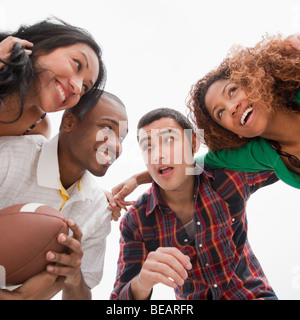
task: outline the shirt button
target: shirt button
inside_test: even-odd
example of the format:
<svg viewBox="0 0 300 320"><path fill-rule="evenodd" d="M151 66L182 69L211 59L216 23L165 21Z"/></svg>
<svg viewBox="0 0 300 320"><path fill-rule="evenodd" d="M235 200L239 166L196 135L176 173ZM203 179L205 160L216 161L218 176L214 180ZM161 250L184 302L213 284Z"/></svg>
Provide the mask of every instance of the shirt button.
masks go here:
<svg viewBox="0 0 300 320"><path fill-rule="evenodd" d="M188 241L188 239L184 239L184 242L187 243Z"/></svg>
<svg viewBox="0 0 300 320"><path fill-rule="evenodd" d="M213 286L216 288L219 286L215 283Z"/></svg>
<svg viewBox="0 0 300 320"><path fill-rule="evenodd" d="M206 263L205 266L208 267L209 267L209 263Z"/></svg>
<svg viewBox="0 0 300 320"><path fill-rule="evenodd" d="M236 221L235 220L235 218L232 218L232 222Z"/></svg>
<svg viewBox="0 0 300 320"><path fill-rule="evenodd" d="M199 246L201 249L203 245L201 244L203 243L199 244Z"/></svg>
<svg viewBox="0 0 300 320"><path fill-rule="evenodd" d="M200 226L201 224L200 220L199 222L198 220L197 225Z"/></svg>

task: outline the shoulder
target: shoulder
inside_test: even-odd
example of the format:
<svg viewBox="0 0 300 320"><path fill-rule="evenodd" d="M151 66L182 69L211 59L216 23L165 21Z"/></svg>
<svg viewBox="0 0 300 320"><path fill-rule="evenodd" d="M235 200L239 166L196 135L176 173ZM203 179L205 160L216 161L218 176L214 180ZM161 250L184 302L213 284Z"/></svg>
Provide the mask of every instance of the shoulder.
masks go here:
<svg viewBox="0 0 300 320"><path fill-rule="evenodd" d="M22 136L1 136L0 139L0 144L1 146L8 145L14 146L21 145L42 145L47 139L42 135L36 134L38 135Z"/></svg>
<svg viewBox="0 0 300 320"><path fill-rule="evenodd" d="M0 137L0 155L1 159L0 174L0 185L5 189L17 193L22 187L20 186L27 186L35 179L36 169L40 154L41 147L43 143L44 139L34 139L27 137ZM23 188L23 191L28 190Z"/></svg>
<svg viewBox="0 0 300 320"><path fill-rule="evenodd" d="M2 156L7 153L11 153L15 156L20 155L25 158L31 157L32 154L40 151L43 144L46 140L45 136L39 135L33 135L29 136L16 136L0 137L0 148L1 154Z"/></svg>
<svg viewBox="0 0 300 320"><path fill-rule="evenodd" d="M233 196L234 194L239 195L239 197L245 198L258 189L278 181L278 179L273 171L268 170L256 172L247 172L239 171L224 169L211 169L206 167L206 170L211 173L213 177L210 181L211 186L217 193L223 197Z"/></svg>
<svg viewBox="0 0 300 320"><path fill-rule="evenodd" d="M243 146L239 148L231 149L225 149L214 152L209 151L203 156L205 163L212 167L221 167L233 170L241 170L251 172L266 170L271 169L272 159L277 156L275 150L273 150L269 142L263 138L258 138L250 141Z"/></svg>
<svg viewBox="0 0 300 320"><path fill-rule="evenodd" d="M151 187L142 194L136 201L136 203L129 208L128 212L133 213L135 214L139 212L143 212L146 213L147 206L149 205L149 201L151 201L151 196L153 192L153 188Z"/></svg>
<svg viewBox="0 0 300 320"><path fill-rule="evenodd" d="M135 204L130 207L124 215L121 221L121 224L124 225L137 226L141 224L147 217L147 211L148 213L150 206L151 208L151 199L152 187L151 187L140 196L137 200Z"/></svg>
<svg viewBox="0 0 300 320"><path fill-rule="evenodd" d="M31 107L24 109L22 116L17 120L9 124L0 124L0 136L20 136L24 134L30 128L29 134L40 134L48 138L50 137L50 133L51 129L50 119L46 116L41 119L44 114L43 110L36 106L31 106Z"/></svg>

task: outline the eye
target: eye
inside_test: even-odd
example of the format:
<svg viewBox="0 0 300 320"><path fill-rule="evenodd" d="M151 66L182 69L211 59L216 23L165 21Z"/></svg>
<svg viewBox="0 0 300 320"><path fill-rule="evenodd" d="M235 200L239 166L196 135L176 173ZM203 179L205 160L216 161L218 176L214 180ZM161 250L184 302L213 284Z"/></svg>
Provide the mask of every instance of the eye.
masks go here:
<svg viewBox="0 0 300 320"><path fill-rule="evenodd" d="M88 86L84 85L83 86L84 93L88 92L89 90Z"/></svg>
<svg viewBox="0 0 300 320"><path fill-rule="evenodd" d="M218 111L217 114L217 118L221 120L223 113L225 109L222 109Z"/></svg>
<svg viewBox="0 0 300 320"><path fill-rule="evenodd" d="M235 92L236 92L238 88L236 87L231 87L228 92L230 99L232 97Z"/></svg>
<svg viewBox="0 0 300 320"><path fill-rule="evenodd" d="M141 147L143 153L144 152L151 150L151 145L150 144L146 144Z"/></svg>
<svg viewBox="0 0 300 320"><path fill-rule="evenodd" d="M81 62L77 59L73 59L73 60L75 63L77 67L77 71L79 72L80 70L81 72L82 66Z"/></svg>
<svg viewBox="0 0 300 320"><path fill-rule="evenodd" d="M111 126L107 125L106 125L102 128L103 132L104 133L108 135L114 134L114 132Z"/></svg>

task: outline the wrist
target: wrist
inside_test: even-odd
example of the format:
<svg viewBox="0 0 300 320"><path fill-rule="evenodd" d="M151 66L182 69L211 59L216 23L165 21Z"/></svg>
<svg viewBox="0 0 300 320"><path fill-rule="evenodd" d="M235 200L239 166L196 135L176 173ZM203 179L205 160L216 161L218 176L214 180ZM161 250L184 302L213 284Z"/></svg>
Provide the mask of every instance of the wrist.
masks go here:
<svg viewBox="0 0 300 320"><path fill-rule="evenodd" d="M152 178L149 172L148 171L144 171L144 172L134 175L134 177L136 181L137 186L148 183L151 183L152 182Z"/></svg>
<svg viewBox="0 0 300 320"><path fill-rule="evenodd" d="M132 279L130 289L131 287L131 294L134 300L149 300L151 296L152 291L152 287L150 288L145 288L141 283L139 275Z"/></svg>
<svg viewBox="0 0 300 320"><path fill-rule="evenodd" d="M72 276L66 277L65 282L65 286L71 288L75 288L81 286L83 278L80 270L76 275Z"/></svg>

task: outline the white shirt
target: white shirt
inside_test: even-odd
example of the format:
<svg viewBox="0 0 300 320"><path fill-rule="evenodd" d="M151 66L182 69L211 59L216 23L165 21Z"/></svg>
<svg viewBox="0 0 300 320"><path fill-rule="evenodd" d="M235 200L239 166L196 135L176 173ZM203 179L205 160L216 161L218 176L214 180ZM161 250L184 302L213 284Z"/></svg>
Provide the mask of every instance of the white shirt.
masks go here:
<svg viewBox="0 0 300 320"><path fill-rule="evenodd" d="M28 135L30 136L10 137L0 137L0 209L16 204L35 202L45 204L53 207L59 210L63 202L60 192L61 188L57 154L58 140L58 135L49 141L40 135ZM79 227L83 235L82 240L83 255L81 269L85 282L91 289L100 283L103 273L104 260L106 244L106 238L111 230L111 211L107 210L108 203L105 195L101 189L97 184L96 179L88 171L81 177L81 191L78 187L78 182L68 190L72 189L69 200L65 203L61 211L67 219L72 219Z"/></svg>

